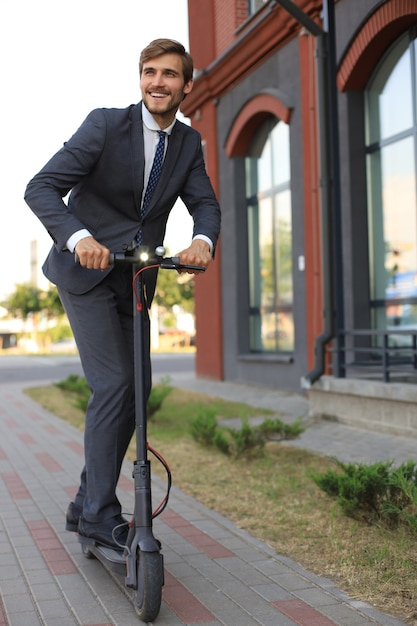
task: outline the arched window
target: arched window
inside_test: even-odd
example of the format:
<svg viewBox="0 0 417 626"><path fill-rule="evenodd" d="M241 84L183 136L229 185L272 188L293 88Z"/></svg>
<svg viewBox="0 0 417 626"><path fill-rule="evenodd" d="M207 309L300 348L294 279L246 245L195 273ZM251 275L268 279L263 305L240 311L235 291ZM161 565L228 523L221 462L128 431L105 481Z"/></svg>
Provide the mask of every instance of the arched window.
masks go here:
<svg viewBox="0 0 417 626"><path fill-rule="evenodd" d="M249 345L251 352L291 352L294 347L292 256L292 227L291 210L289 126L272 116L268 116L258 129L253 138L245 161L246 167L246 184L249 269Z"/></svg>
<svg viewBox="0 0 417 626"><path fill-rule="evenodd" d="M415 32L409 31L390 48L372 75L365 92L367 169L368 185L370 270L371 274L371 302L375 328L417 325L417 203L416 199L417 165L417 64Z"/></svg>

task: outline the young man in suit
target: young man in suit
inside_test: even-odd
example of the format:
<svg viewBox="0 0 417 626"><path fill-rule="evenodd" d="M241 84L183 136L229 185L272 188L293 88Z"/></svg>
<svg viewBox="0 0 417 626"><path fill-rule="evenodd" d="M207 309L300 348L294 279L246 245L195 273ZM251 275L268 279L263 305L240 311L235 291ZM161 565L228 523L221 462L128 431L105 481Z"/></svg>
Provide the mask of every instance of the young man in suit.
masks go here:
<svg viewBox="0 0 417 626"><path fill-rule="evenodd" d="M200 136L195 130L176 119L177 110L193 85L193 62L182 45L172 40L159 39L150 43L141 53L139 69L142 101L125 109L99 109L92 111L76 132L29 183L26 190L25 200L50 233L54 243L43 267L44 274L56 285L74 333L86 379L91 389L85 424L85 462L79 489L67 512L66 528L113 547L125 542L127 529L116 494L116 487L123 459L134 430L134 389L131 268L109 266L109 252L126 249L137 239L152 249L163 243L168 216L177 199L182 199L193 219L193 236L189 247L178 254L182 263L207 267L212 259L220 227L220 210L205 169ZM146 299L149 308L155 289L156 275L147 271L145 281ZM147 193L156 181L151 169L156 152L163 168L150 199ZM149 320L146 314L147 344L147 394L151 387ZM75 263L73 252L77 254L80 263ZM68 204L62 200L70 192Z"/></svg>

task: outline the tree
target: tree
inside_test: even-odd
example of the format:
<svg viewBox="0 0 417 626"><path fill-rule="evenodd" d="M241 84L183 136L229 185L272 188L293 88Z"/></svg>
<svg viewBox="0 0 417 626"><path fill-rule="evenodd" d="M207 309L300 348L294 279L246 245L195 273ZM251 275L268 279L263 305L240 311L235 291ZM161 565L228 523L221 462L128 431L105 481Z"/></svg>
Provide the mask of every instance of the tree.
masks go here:
<svg viewBox="0 0 417 626"><path fill-rule="evenodd" d="M13 317L19 317L26 319L31 314L38 313L41 309L41 290L29 284L16 284L16 289L14 293L9 296L5 303L5 307Z"/></svg>
<svg viewBox="0 0 417 626"><path fill-rule="evenodd" d="M59 316L63 314L64 310L60 301L56 288L52 287L47 291L43 291L38 288L26 283L16 284L15 292L10 295L4 303L4 306L13 317L19 317L26 319L29 315L33 315L40 312L44 312L47 317Z"/></svg>
<svg viewBox="0 0 417 626"><path fill-rule="evenodd" d="M155 303L160 306L166 309L171 309L174 305L178 305L187 312L193 312L194 308L194 281L192 275L186 274L179 275L175 272L162 270L158 274L158 278L155 296Z"/></svg>

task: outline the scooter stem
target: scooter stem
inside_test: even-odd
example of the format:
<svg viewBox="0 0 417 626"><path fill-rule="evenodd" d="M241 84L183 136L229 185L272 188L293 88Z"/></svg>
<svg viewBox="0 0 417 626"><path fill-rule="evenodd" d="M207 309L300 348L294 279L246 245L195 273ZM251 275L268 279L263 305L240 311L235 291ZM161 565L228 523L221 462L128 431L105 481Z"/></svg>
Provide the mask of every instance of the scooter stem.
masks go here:
<svg viewBox="0 0 417 626"><path fill-rule="evenodd" d="M134 511L132 527L129 532L127 545L125 550L127 566L126 586L137 589L137 553L138 549L142 552L160 552L160 545L153 535L152 528L151 474L150 462L147 457L147 400L145 386L145 369L144 318L143 276L139 274L136 278L136 301L133 313L134 319L134 335L135 339L134 352L136 441L136 451L137 459L134 464L133 474L135 494L134 499ZM134 265L133 270L135 277L136 269Z"/></svg>

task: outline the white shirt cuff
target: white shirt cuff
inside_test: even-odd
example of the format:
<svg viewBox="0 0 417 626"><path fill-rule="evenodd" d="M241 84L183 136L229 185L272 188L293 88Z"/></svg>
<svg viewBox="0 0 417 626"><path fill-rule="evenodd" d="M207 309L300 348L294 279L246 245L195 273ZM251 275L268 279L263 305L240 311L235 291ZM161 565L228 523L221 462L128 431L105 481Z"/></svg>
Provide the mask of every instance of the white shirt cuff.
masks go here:
<svg viewBox="0 0 417 626"><path fill-rule="evenodd" d="M66 245L67 249L72 253L73 253L76 245L81 239L91 236L91 233L86 229L82 229L78 231L77 231L67 240Z"/></svg>
<svg viewBox="0 0 417 626"><path fill-rule="evenodd" d="M200 239L204 241L209 244L210 249L210 253L213 254L213 243L210 238L204 235L200 234L199 234L195 236L194 235L193 240L198 239Z"/></svg>

